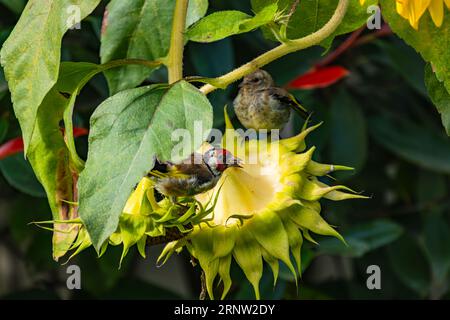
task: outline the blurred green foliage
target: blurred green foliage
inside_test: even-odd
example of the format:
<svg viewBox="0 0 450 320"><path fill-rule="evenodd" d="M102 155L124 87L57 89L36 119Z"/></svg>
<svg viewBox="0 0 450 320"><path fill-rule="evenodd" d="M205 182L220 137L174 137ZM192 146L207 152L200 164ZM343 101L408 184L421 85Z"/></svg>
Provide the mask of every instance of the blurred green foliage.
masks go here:
<svg viewBox="0 0 450 320"><path fill-rule="evenodd" d="M302 254L304 272L297 291L294 280L285 267L280 270L280 279L274 289L269 269L265 271L261 284L261 297L269 299L387 299L449 298L450 242L450 198L448 190L450 167L450 143L437 111L427 96L424 81L424 63L414 50L394 36L376 39L348 50L334 62L350 70L350 75L344 80L325 89L292 92L314 113L313 122L325 121L323 126L310 136L309 144L317 146L317 160L354 166L355 172L335 176L339 180L371 197L368 201L323 202L323 212L329 222L337 227L348 243L348 247L333 239L321 239L320 246L305 244ZM50 219L51 214L42 190L23 156L18 155L0 161L0 258L5 266L0 266L0 296L5 299L118 298L156 299L161 298L196 298L199 291L199 270L190 266L187 256L177 260L165 271L155 268L155 258L151 257L144 261L133 251L118 270L120 247L110 251L99 260L91 249L69 263L79 265L82 271L82 291L66 291L66 267L51 260L51 233L29 225L32 221ZM259 30L209 44L189 43L186 50L185 75L218 76L271 48L275 43L265 40ZM99 35L105 1L89 18L82 22L81 30L72 30L63 39L62 60L99 62ZM279 85L283 85L306 71L323 58L323 49L316 47L281 58L266 67ZM83 90L74 109L76 126L86 126L95 107L109 95L104 76L98 74ZM6 84L0 68L0 142L19 136L20 130L14 115ZM2 1L0 5L0 44L4 41L19 17L24 1ZM222 109L225 104L230 105L238 87L232 86L226 90L214 92L209 97L215 108L215 127L223 127ZM230 293L231 299L252 299L253 291L238 269L233 268L236 280ZM251 14L249 1L210 1L209 13L225 9L236 9ZM366 286L368 265L377 265L381 267L382 290L368 290ZM165 69L159 69L145 83L164 80L166 76ZM77 138L77 149L86 155L87 138ZM295 117L292 128L298 129L303 123ZM333 49L347 37L343 35L334 42Z"/></svg>

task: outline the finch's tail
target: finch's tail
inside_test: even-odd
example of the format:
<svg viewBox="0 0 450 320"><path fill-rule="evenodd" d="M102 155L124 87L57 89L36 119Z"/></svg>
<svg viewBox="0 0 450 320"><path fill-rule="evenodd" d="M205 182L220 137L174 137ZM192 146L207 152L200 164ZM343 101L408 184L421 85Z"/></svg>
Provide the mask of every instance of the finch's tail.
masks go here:
<svg viewBox="0 0 450 320"><path fill-rule="evenodd" d="M299 114L302 118L306 120L307 119L311 116L311 113L297 101L293 95L290 95L290 99L291 101L290 105L293 110Z"/></svg>

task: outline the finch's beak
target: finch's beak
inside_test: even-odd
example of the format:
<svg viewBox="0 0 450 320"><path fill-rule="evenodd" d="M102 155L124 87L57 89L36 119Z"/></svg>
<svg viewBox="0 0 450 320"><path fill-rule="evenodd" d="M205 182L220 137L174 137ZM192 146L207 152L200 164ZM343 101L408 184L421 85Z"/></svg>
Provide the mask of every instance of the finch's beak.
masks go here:
<svg viewBox="0 0 450 320"><path fill-rule="evenodd" d="M238 158L232 158L234 159L230 159L230 162L229 167L234 167L243 168L241 164L242 161Z"/></svg>

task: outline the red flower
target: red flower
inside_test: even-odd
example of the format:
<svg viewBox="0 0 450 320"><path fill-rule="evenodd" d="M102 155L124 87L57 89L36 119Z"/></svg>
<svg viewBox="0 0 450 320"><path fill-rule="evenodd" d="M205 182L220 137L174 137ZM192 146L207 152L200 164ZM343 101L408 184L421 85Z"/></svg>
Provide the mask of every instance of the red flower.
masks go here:
<svg viewBox="0 0 450 320"><path fill-rule="evenodd" d="M20 136L16 138L12 139L2 145L0 145L0 160L1 160L7 157L18 153L23 152L24 148L23 140ZM78 137L83 136L88 134L88 130L84 128L81 128L75 127L73 131L74 133L74 137Z"/></svg>
<svg viewBox="0 0 450 320"><path fill-rule="evenodd" d="M287 87L290 89L309 89L322 88L330 86L349 74L348 70L340 66L331 66L327 67L316 68L311 71L299 76L295 79L290 82Z"/></svg>

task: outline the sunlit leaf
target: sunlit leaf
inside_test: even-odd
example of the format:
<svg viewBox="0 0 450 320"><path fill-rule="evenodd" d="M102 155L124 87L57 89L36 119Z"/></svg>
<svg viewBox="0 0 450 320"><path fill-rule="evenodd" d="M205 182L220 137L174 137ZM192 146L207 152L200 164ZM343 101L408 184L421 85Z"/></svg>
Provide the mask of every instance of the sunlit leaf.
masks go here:
<svg viewBox="0 0 450 320"><path fill-rule="evenodd" d="M238 11L219 11L207 16L202 19L187 31L187 36L191 41L202 42L213 42L234 35L251 31L272 21L273 21L278 7L277 7L276 3L265 7L254 16L250 16L245 13Z"/></svg>
<svg viewBox="0 0 450 320"><path fill-rule="evenodd" d="M252 18L248 14L238 11L220 11L207 16L187 31L187 36L191 41L202 42L213 42L227 37L231 35L239 33L239 25L246 21L250 20Z"/></svg>
<svg viewBox="0 0 450 320"><path fill-rule="evenodd" d="M172 140L172 132L178 129L185 129L192 139L194 131L195 121L199 121L204 131L196 133L198 141L183 141L185 147L179 157L186 157L202 143L202 133L210 130L212 123L212 113L211 106L205 96L189 83L181 81L169 88L162 86L149 86L123 91L104 101L92 115L89 143L89 153L85 168L80 177L78 185L80 194L79 211L97 251L110 234L116 230L120 215L127 199L136 183L153 167L155 156L164 161L171 159L173 148L180 142Z"/></svg>
<svg viewBox="0 0 450 320"><path fill-rule="evenodd" d="M436 107L438 111L441 115L442 123L448 135L450 135L450 94L444 85L444 83L439 81L434 73L430 64L425 67L425 82L430 98Z"/></svg>
<svg viewBox="0 0 450 320"><path fill-rule="evenodd" d="M23 135L26 153L32 136L36 121L38 108L51 88L57 81L59 69L61 45L62 38L66 31L76 23L73 18L73 12L67 9L71 6L77 6L80 11L80 17L84 18L97 6L100 0L89 0L80 2L76 0L51 0L47 1L29 0L24 10L19 21L0 51L1 61L10 90L16 116L19 120Z"/></svg>

